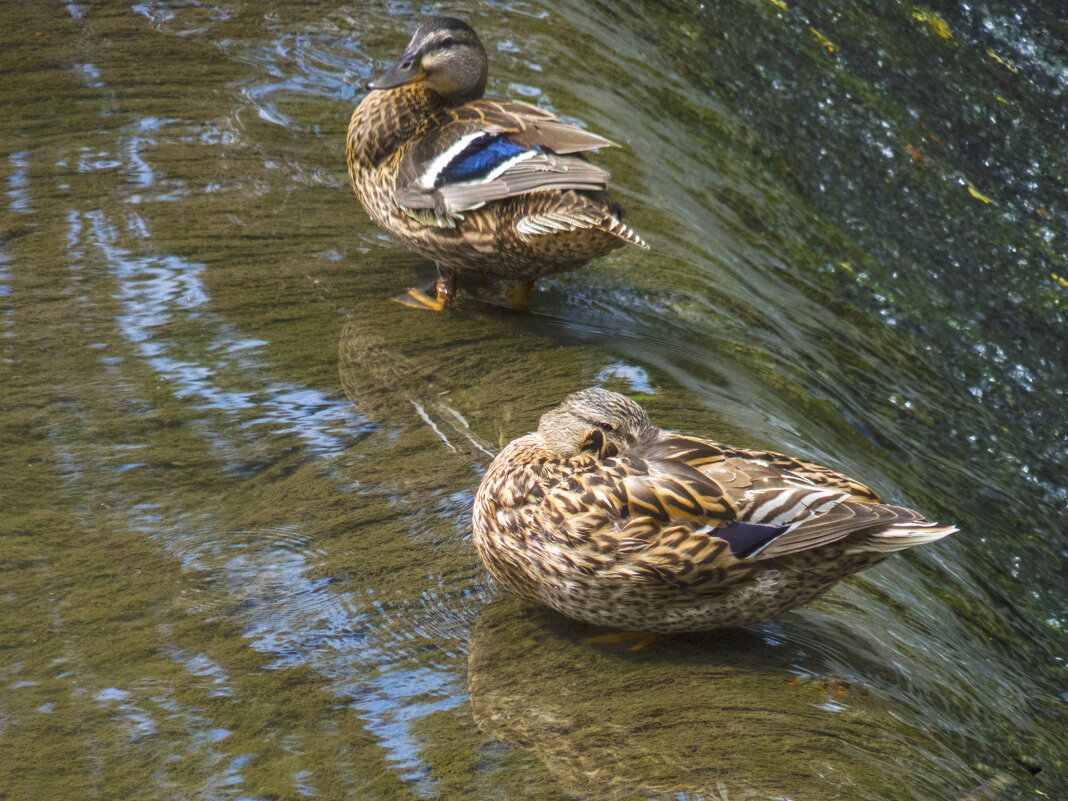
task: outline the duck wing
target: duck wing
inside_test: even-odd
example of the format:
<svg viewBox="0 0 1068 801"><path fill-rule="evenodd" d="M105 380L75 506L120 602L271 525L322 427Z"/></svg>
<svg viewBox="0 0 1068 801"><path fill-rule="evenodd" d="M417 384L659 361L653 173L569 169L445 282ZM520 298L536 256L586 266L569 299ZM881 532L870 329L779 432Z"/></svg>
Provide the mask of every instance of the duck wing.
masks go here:
<svg viewBox="0 0 1068 801"><path fill-rule="evenodd" d="M545 552L544 561L566 560L569 571L606 578L688 587L690 592L718 593L725 586L747 578L754 570L732 555L730 542L716 533L730 528L737 520L737 512L723 487L692 465L723 458L712 443L662 439L654 428L622 455L601 460L590 458L588 466L575 466L567 474L526 496L536 501L525 508L519 527L528 534L527 547Z"/></svg>
<svg viewBox="0 0 1068 801"><path fill-rule="evenodd" d="M723 459L701 466L701 471L722 487L738 511L737 521L716 533L731 543L732 552L740 558L766 560L813 550L851 538L846 552L890 552L937 540L956 531L954 527L937 525L911 509L882 503L874 491L850 478L823 466L768 451L751 451L721 447Z"/></svg>
<svg viewBox="0 0 1068 801"><path fill-rule="evenodd" d="M613 142L568 123L539 108L518 101L482 99L437 114L407 150L399 166L396 198L401 205L412 210L430 210L445 218L454 218L487 202L543 190L604 191L610 172L573 154L602 147L615 146Z"/></svg>
<svg viewBox="0 0 1068 801"><path fill-rule="evenodd" d="M914 511L867 500L872 490L826 468L768 452L745 452L700 439L651 430L620 455L603 461L601 469L569 477L546 493L543 502L529 512L526 528L567 547L580 571L690 587L693 592L713 594L752 578L768 560L813 550L853 537L844 551L886 553L943 538L956 529L931 523Z"/></svg>

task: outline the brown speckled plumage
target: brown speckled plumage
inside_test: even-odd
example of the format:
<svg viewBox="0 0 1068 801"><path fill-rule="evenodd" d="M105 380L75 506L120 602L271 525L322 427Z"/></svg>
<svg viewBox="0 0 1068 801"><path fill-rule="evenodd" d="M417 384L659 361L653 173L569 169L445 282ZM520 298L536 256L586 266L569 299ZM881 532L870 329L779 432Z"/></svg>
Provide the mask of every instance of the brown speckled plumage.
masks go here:
<svg viewBox="0 0 1068 801"><path fill-rule="evenodd" d="M914 511L882 503L871 489L824 467L772 452L745 450L652 428L640 406L621 395L594 388L570 395L561 406L542 417L538 431L513 441L493 461L478 490L473 513L474 544L484 564L504 589L580 620L625 630L694 631L761 621L820 596L843 577L883 561L892 552L945 537L957 529L930 522Z"/></svg>
<svg viewBox="0 0 1068 801"><path fill-rule="evenodd" d="M519 101L482 98L486 67L485 54L473 31L460 20L433 17L420 26L404 55L375 85L353 113L347 136L347 165L352 186L371 219L409 247L435 262L443 279L470 274L527 283L554 272L573 269L628 242L644 248L646 244L620 220L622 211L605 190L608 172L585 161L579 153L613 143L565 122L543 110ZM439 160L462 154L465 143L482 136L503 139L530 152L529 157L484 180L444 181ZM443 95L442 85L453 91Z"/></svg>

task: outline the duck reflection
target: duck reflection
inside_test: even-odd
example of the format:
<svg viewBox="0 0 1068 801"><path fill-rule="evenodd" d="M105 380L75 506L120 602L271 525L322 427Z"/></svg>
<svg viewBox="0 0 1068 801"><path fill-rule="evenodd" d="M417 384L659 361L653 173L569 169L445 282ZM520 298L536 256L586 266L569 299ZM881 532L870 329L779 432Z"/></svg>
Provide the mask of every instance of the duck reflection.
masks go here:
<svg viewBox="0 0 1068 801"><path fill-rule="evenodd" d="M595 381L611 359L582 343L545 332L546 320L498 313L481 308L477 314L451 313L443 323L440 315L415 315L398 304L378 301L357 310L343 324L339 341L339 375L344 392L360 413L407 441L412 436L440 456L461 454L468 463L480 462L480 469L537 414L555 405L564 394ZM625 390L627 381L609 378L606 383Z"/></svg>
<svg viewBox="0 0 1068 801"><path fill-rule="evenodd" d="M405 355L378 332L364 330L351 320L344 328L339 349L339 373L344 392L362 414L376 422L388 424L409 424L428 427L448 450L464 453L477 453L490 460L494 454L492 446L480 439L471 428L466 418L447 398L447 391L435 378L432 363L422 363Z"/></svg>
<svg viewBox="0 0 1068 801"><path fill-rule="evenodd" d="M515 599L502 597L487 606L477 620L469 644L469 691L474 720L487 735L537 754L568 794L578 798L803 799L813 801L848 798L883 799L930 798L917 785L946 789L906 740L902 725L872 694L824 678L801 682L787 667L799 654L794 649L769 645L757 634L744 630L662 639L642 650L588 643L591 629Z"/></svg>
<svg viewBox="0 0 1068 801"><path fill-rule="evenodd" d="M373 309L362 308L344 321L339 340L339 375L344 392L362 414L380 425L430 432L446 451L475 452L488 462L499 445L481 440L472 431L480 425L505 425L511 434L510 407L548 406L560 386L570 387L589 373L590 355L578 347L557 347L538 334L493 314L467 315L456 313L443 324L437 315L414 315L399 305L379 301ZM517 378L530 375L533 379L517 387ZM495 432L494 439L506 436Z"/></svg>

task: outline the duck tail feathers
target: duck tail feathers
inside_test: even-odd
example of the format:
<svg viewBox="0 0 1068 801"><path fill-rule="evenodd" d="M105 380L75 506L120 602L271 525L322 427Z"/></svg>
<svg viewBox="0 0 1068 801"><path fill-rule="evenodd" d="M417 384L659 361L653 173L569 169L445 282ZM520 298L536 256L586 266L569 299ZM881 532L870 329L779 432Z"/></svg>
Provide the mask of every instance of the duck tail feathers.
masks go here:
<svg viewBox="0 0 1068 801"><path fill-rule="evenodd" d="M649 250L649 245L630 227L617 218L611 218L603 229L619 238L644 250Z"/></svg>
<svg viewBox="0 0 1068 801"><path fill-rule="evenodd" d="M954 526L944 526L933 523L920 524L909 523L889 526L872 534L863 541L850 547L847 552L852 553L872 552L877 553L890 553L912 547L934 542L956 533L959 529Z"/></svg>

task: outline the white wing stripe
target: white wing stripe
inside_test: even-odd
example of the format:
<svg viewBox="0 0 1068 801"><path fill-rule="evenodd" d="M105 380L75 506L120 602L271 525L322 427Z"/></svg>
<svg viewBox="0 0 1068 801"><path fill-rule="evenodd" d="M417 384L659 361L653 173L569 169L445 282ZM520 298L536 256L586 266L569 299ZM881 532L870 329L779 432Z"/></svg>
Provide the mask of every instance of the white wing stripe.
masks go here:
<svg viewBox="0 0 1068 801"><path fill-rule="evenodd" d="M492 138L493 135L483 131L477 131L462 137L455 142L446 150L430 161L426 169L416 182L419 187L425 190L432 190L439 175L471 142L486 138Z"/></svg>

